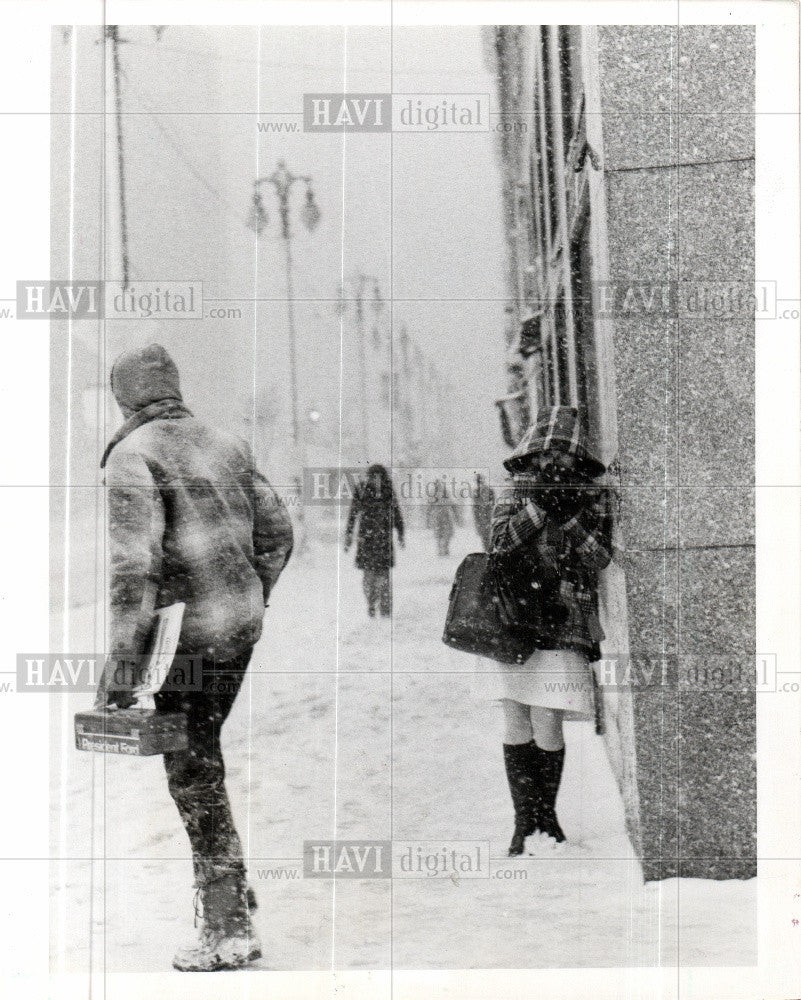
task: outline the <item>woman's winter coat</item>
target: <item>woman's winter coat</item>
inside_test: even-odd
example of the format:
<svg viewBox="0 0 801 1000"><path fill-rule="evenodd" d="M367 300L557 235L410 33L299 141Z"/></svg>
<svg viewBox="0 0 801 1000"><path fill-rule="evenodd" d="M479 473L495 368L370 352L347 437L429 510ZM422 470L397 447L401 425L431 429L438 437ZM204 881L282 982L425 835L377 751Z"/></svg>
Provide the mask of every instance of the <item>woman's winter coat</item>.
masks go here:
<svg viewBox="0 0 801 1000"><path fill-rule="evenodd" d="M437 537L449 540L453 536L456 526L461 525L461 517L460 512L456 504L442 487L438 483L438 488L435 494L429 501L426 508L426 526L435 533Z"/></svg>
<svg viewBox="0 0 801 1000"><path fill-rule="evenodd" d="M587 503L563 523L536 503L543 486L537 474L529 471L513 471L500 493L492 516L492 551L517 556L528 564L531 575L558 576L558 597L568 613L565 621L542 626L538 638L544 648L576 650L594 661L600 658L600 642L604 637L598 616L597 575L612 560L612 501L608 488L591 483L583 488L587 494ZM514 460L544 451L558 450L578 458L596 475L604 466L588 451L576 409L554 406L541 412L535 428L526 435L526 447L516 449Z"/></svg>
<svg viewBox="0 0 801 1000"><path fill-rule="evenodd" d="M356 568L378 572L384 572L394 565L393 529L397 532L399 541L403 542L404 524L391 480L386 470L372 473L372 466L367 479L355 488L347 523L345 545L350 546L355 531L357 535L357 545L355 562Z"/></svg>

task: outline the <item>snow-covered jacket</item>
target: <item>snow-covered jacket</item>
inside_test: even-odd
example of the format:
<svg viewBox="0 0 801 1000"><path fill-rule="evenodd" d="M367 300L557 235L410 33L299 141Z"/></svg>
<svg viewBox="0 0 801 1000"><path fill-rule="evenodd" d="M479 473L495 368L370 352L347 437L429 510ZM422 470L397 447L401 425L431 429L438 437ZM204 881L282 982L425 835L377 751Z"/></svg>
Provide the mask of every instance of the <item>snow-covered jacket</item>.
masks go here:
<svg viewBox="0 0 801 1000"><path fill-rule="evenodd" d="M371 466L368 472L367 480L356 487L352 500L346 527L345 542L346 549L350 547L354 533L358 535L355 564L358 569L382 572L389 570L395 563L393 531L397 532L399 542L404 542L404 522L391 479L383 467ZM381 472L373 471L380 468Z"/></svg>
<svg viewBox="0 0 801 1000"><path fill-rule="evenodd" d="M558 579L558 597L568 612L565 622L544 626L538 638L543 647L555 649L573 649L593 660L600 658L600 642L604 637L598 616L597 575L613 558L613 497L606 487L589 482L581 488L587 500L573 515L562 521L538 505L537 500L544 488L537 474L529 471L514 471L505 482L493 509L491 539L492 551L514 555L534 577L539 574ZM586 472L597 475L605 469L587 448L577 410L566 407L551 407L541 411L536 422L513 454L513 460L551 450L560 450L580 460ZM512 461L511 469L519 469L519 465Z"/></svg>
<svg viewBox="0 0 801 1000"><path fill-rule="evenodd" d="M264 606L292 550L292 525L280 499L256 468L248 444L203 425L182 407L136 425L136 414L166 399L181 401L176 368L163 348L155 345L124 356L113 368L112 387L117 398L133 429L118 435L106 460L109 531L111 655L116 658L139 655L153 609L181 601L186 604L179 648L185 654L195 653L225 661L237 655L260 638ZM142 379L143 369L155 377Z"/></svg>

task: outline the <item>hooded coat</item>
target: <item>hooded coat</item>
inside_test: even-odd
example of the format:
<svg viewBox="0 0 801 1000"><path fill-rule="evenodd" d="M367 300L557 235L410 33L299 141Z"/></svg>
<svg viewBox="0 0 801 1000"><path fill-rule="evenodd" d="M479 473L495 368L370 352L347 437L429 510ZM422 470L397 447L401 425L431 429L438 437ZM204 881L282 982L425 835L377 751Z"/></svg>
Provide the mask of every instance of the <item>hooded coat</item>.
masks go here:
<svg viewBox="0 0 801 1000"><path fill-rule="evenodd" d="M576 408L565 406L546 406L539 410L536 421L530 426L504 464L509 473L517 472L527 464L531 456L557 451L573 456L580 471L593 480L606 472L605 466L592 452L587 442L583 423Z"/></svg>
<svg viewBox="0 0 801 1000"><path fill-rule="evenodd" d="M248 444L203 425L183 405L177 368L163 347L156 344L124 354L115 362L111 375L111 389L126 418L104 454L109 522L111 656L117 658L141 654L154 608L185 602L179 651L224 661L234 657L259 640L265 604L292 550L292 525L280 499L256 468Z"/></svg>
<svg viewBox="0 0 801 1000"><path fill-rule="evenodd" d="M388 571L395 563L393 536L393 528L397 533L400 542L404 536L404 524L391 479L386 469L380 465L373 465L368 470L366 480L355 488L347 522L345 543L349 548L355 530L358 536L355 563L358 569L382 573Z"/></svg>
<svg viewBox="0 0 801 1000"><path fill-rule="evenodd" d="M568 407L544 407L505 464L510 473L500 493L492 514L492 551L508 555L535 578L556 580L559 599L568 612L565 621L542 626L538 639L539 648L572 649L595 661L600 657L600 642L604 637L598 615L598 572L607 566L613 557L612 531L613 525L611 498L608 489L591 481L606 470L589 448L577 409ZM586 476L586 485L581 487L586 500L564 521L537 504L543 486L537 474L527 470L531 456L558 451L575 457L577 468Z"/></svg>
<svg viewBox="0 0 801 1000"><path fill-rule="evenodd" d="M429 499L426 508L426 527L434 531L436 537L445 540L450 540L455 532L455 527L461 524L461 514L457 505L441 482L437 480L434 496Z"/></svg>
<svg viewBox="0 0 801 1000"><path fill-rule="evenodd" d="M492 515L495 499L495 492L479 473L476 478L476 487L473 500L473 517L476 530L480 538L485 551L489 551L491 547L491 533Z"/></svg>

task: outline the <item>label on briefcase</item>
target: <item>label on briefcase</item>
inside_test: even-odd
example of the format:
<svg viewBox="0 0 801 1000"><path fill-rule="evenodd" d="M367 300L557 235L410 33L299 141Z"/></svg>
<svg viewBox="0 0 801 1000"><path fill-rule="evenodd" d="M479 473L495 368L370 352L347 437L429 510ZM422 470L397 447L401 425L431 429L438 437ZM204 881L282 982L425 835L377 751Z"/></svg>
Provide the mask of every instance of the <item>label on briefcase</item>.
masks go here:
<svg viewBox="0 0 801 1000"><path fill-rule="evenodd" d="M77 749L128 756L145 756L161 754L186 748L188 744L186 714L178 712L159 712L153 709L128 708L115 710L95 710L77 713L75 717L75 736Z"/></svg>

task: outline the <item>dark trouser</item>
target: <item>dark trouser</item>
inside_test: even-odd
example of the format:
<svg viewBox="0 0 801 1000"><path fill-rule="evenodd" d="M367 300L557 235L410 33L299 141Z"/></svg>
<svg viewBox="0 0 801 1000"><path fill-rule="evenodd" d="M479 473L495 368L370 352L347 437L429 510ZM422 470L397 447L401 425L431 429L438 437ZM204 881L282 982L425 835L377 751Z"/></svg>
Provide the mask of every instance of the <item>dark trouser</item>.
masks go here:
<svg viewBox="0 0 801 1000"><path fill-rule="evenodd" d="M367 600L369 612L373 613L378 602L381 615L388 616L391 612L390 569L386 568L377 570L368 569L364 571L363 580L363 587Z"/></svg>
<svg viewBox="0 0 801 1000"><path fill-rule="evenodd" d="M169 790L176 804L191 844L196 886L204 886L225 875L244 876L245 869L240 839L234 825L224 781L225 770L220 743L220 728L230 712L239 690L252 654L252 647L227 662L203 661L203 691L169 691L156 695L158 709L166 711L185 711L188 721L188 749L163 754Z"/></svg>

